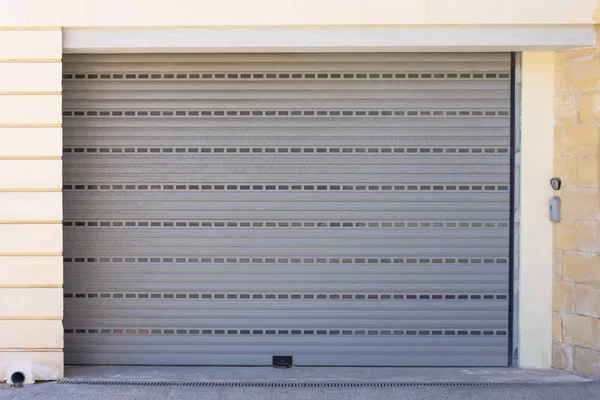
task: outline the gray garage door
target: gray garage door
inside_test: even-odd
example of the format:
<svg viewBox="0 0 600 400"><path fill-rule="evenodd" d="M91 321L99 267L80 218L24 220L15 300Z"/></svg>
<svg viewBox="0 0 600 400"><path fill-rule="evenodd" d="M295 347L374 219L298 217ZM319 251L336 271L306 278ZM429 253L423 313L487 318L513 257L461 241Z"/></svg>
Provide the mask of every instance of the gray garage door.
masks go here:
<svg viewBox="0 0 600 400"><path fill-rule="evenodd" d="M506 366L509 336L510 54L478 54L81 55L64 57L64 161L65 315L66 363L76 364L271 365L273 355L291 355L296 365L469 366Z"/></svg>

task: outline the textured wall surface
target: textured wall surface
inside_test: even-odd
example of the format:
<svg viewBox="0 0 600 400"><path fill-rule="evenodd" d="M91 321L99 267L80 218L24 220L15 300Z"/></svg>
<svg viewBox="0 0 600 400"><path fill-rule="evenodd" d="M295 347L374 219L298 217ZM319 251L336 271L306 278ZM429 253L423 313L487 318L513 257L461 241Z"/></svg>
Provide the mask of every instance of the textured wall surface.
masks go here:
<svg viewBox="0 0 600 400"><path fill-rule="evenodd" d="M60 378L63 374L62 291L62 216L61 183L62 179L61 78L61 29L16 30L0 28L0 380L8 379L14 371L23 371L28 381Z"/></svg>
<svg viewBox="0 0 600 400"><path fill-rule="evenodd" d="M552 228L545 205L553 193L548 181L553 172L553 126L555 65L554 52L523 52L521 70L521 141L517 156L520 161L520 180L518 184L521 191L518 207L519 223L519 242L518 257L520 267L518 271L518 331L519 365L524 368L549 368L551 364L552 339L551 335L552 317L551 309L552 295L552 251L553 247Z"/></svg>
<svg viewBox="0 0 600 400"><path fill-rule="evenodd" d="M553 367L600 377L600 159L599 154L600 94L600 47L560 52L556 53L555 143L555 175L563 179L563 189L556 193L563 199L562 221L554 226L553 337Z"/></svg>
<svg viewBox="0 0 600 400"><path fill-rule="evenodd" d="M472 24L591 24L597 16L597 0L370 0L256 0L251 2L244 0L201 1L193 0L0 0L0 26L60 26L64 27L167 26L289 26L312 25L389 25Z"/></svg>

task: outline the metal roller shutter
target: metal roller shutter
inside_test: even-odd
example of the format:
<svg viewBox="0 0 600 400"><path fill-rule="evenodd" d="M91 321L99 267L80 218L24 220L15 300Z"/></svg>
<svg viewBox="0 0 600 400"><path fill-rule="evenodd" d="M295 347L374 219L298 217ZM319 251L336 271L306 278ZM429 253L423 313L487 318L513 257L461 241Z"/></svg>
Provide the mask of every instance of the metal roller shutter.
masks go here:
<svg viewBox="0 0 600 400"><path fill-rule="evenodd" d="M293 355L295 365L466 366L507 366L509 334L510 130L511 54L408 54L72 55L64 59L65 352L68 364L271 365L273 355Z"/></svg>

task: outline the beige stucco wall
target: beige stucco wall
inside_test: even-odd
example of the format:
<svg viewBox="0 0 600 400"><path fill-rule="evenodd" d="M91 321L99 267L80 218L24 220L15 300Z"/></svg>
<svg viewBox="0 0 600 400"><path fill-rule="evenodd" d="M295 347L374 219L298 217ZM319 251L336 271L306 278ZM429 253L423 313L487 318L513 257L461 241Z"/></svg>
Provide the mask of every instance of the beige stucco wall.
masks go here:
<svg viewBox="0 0 600 400"><path fill-rule="evenodd" d="M190 0L0 0L0 26L60 26L64 27L161 26L229 26L374 25L479 24L591 24L598 13L596 0L329 0L255 0L251 2L239 0L202 1Z"/></svg>
<svg viewBox="0 0 600 400"><path fill-rule="evenodd" d="M552 225L548 217L547 203L553 192L548 182L552 175L553 161L554 63L554 52L526 52L522 54L521 99L521 135L520 152L517 156L520 170L520 201L517 214L519 222L519 260L518 289L519 297L517 302L519 365L524 368L549 368L551 363L551 312L550 307L552 296Z"/></svg>
<svg viewBox="0 0 600 400"><path fill-rule="evenodd" d="M557 193L563 200L563 220L554 226L553 349L553 366L589 375L600 376L600 149L599 131L600 119L600 48L588 48L557 53L555 148L554 173L563 180L564 188Z"/></svg>
<svg viewBox="0 0 600 400"><path fill-rule="evenodd" d="M11 372L23 371L29 380L59 379L63 375L62 290L62 197L60 192L62 184L61 73L61 30L56 28L44 30L22 30L0 29L0 380L8 379Z"/></svg>

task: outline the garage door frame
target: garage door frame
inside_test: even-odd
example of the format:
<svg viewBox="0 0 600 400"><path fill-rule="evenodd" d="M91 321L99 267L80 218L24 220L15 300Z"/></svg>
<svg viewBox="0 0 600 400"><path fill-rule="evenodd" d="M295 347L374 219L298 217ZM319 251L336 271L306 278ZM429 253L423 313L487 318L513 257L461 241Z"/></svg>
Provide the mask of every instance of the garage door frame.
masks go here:
<svg viewBox="0 0 600 400"><path fill-rule="evenodd" d="M521 133L519 121L521 117L520 106L521 58L521 53L513 52L511 55L511 99L510 112L511 116L510 131L511 150L510 173L510 206L509 261L509 342L508 346L509 352L509 366L516 366L518 363L518 317L517 313L518 307L518 257L519 235L515 233L519 232L519 219L514 217L517 213L517 204L520 204L520 185L515 184L520 181L520 166L516 161L516 155L520 153L520 133Z"/></svg>
<svg viewBox="0 0 600 400"><path fill-rule="evenodd" d="M510 131L511 137L511 170L510 183L511 189L510 208L512 211L510 217L511 221L510 238L509 274L510 284L509 290L511 294L509 302L509 365L516 365L518 362L518 323L519 317L517 312L518 308L518 292L519 260L518 256L519 250L519 219L514 216L519 213L516 206L520 201L520 188L517 184L520 180L519 164L516 160L515 154L520 152L520 65L521 55L518 53L512 53L512 59L511 66L512 72L511 93L511 108L512 114Z"/></svg>

